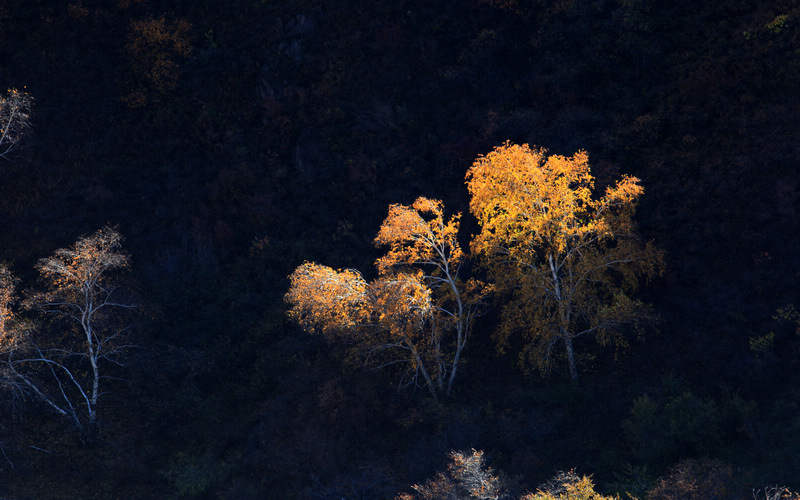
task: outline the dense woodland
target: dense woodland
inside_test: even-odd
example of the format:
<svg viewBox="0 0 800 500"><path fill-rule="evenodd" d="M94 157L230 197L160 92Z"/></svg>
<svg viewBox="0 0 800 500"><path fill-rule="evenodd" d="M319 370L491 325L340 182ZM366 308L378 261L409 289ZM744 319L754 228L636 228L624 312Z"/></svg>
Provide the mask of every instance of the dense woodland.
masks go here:
<svg viewBox="0 0 800 500"><path fill-rule="evenodd" d="M23 499L76 498L394 498L445 473L451 461L477 451L515 499L567 471L591 478L598 492L626 498L765 498L771 485L800 490L800 338L794 305L800 306L799 286L800 2L793 0L414 0L337 2L328 0L83 1L9 0L0 2L0 85L32 97L30 126L0 164L0 259L18 280L14 311L45 336L66 337L72 328L23 306L42 287L41 260L108 227L122 234L126 267L114 275L137 311L124 313L130 345L120 363L107 365L92 439L33 394L5 386L0 405L0 497ZM476 160L507 141L545 148L556 156L585 151L599 191L626 175L638 177L644 190L635 215L639 235L663 251L664 272L640 286L638 296L658 318L642 330L622 329L627 341L614 346L576 339L578 381L571 380L560 357L548 373L521 365L515 338L498 350L503 296L491 296L474 324L449 396L434 399L423 387L404 387L393 364L377 370L353 361L348 343L308 332L286 315L290 273L308 260L377 277L375 237L392 204L411 205L419 196L443 201L448 215L462 213L459 238L465 247L480 228L470 211L465 175ZM474 263L469 275L487 280L484 268Z"/></svg>

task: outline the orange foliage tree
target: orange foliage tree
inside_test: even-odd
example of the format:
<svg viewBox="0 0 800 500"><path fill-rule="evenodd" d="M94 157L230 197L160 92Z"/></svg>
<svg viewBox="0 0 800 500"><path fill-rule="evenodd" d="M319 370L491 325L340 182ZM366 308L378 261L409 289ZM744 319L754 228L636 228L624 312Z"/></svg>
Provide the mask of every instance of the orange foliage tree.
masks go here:
<svg viewBox="0 0 800 500"><path fill-rule="evenodd" d="M503 473L497 473L485 463L484 452L472 450L471 454L454 451L449 453L450 461L446 472L441 472L421 485L412 485L413 493L401 493L394 500L438 500L442 499L487 500L510 500L518 498L522 500L619 500L619 496L605 496L595 491L595 486L590 476L578 476L574 471L560 472L554 477L539 487L535 493L527 493L519 497L509 491L509 486L518 486L504 477Z"/></svg>
<svg viewBox="0 0 800 500"><path fill-rule="evenodd" d="M590 476L578 476L573 470L565 472L560 472L553 478L546 483L540 486L535 493L528 493L521 498L521 500L619 500L619 496L605 496L595 491L595 486Z"/></svg>
<svg viewBox="0 0 800 500"><path fill-rule="evenodd" d="M450 462L446 473L438 473L435 478L429 480L424 484L411 486L415 493L404 493L397 496L395 500L421 500L464 499L489 500L512 499L506 490L505 481L495 474L491 467L486 466L483 451L477 451L473 449L471 454L454 451L450 452Z"/></svg>
<svg viewBox="0 0 800 500"><path fill-rule="evenodd" d="M593 336L602 343L613 341L619 345L626 344L617 327L627 323L636 323L644 317L645 306L630 294L636 290L640 277L650 277L661 272L663 259L660 251L637 238L633 218L637 201L644 191L637 178L626 176L599 198L594 194L594 179L589 169L587 152L581 151L570 157L548 155L544 149L506 143L476 160L467 174L467 185L471 195L470 210L478 220L482 230L472 240L472 248L487 264L499 290L507 291L509 298L503 309L503 323L497 334L501 350L508 348L511 335L521 331L526 338L520 361L526 366L536 366L545 372L551 367L553 349L560 341L565 348L568 372L572 380L578 379L573 343L578 337Z"/></svg>
<svg viewBox="0 0 800 500"><path fill-rule="evenodd" d="M376 245L389 247L387 254L377 260L378 278L368 283L359 272L352 270L335 270L326 266L308 262L298 267L290 276L291 286L285 298L290 307L288 315L308 331L321 333L331 337L345 336L364 359L379 366L404 362L409 365L409 383L418 384L420 379L434 397L450 395L461 356L475 318L488 288L473 279L463 284L458 275L465 256L457 241L459 215L445 220L442 202L421 197L411 206L396 204L391 206L375 240Z"/></svg>

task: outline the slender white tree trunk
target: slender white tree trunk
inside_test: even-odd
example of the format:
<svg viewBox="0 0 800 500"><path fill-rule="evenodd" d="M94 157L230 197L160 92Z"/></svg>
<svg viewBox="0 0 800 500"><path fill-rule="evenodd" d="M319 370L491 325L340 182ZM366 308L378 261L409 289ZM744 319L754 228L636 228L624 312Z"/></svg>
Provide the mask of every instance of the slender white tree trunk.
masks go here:
<svg viewBox="0 0 800 500"><path fill-rule="evenodd" d="M578 378L578 373L576 367L574 352L573 347L573 340L568 334L568 332L563 332L564 343L567 357L567 361L569 373L572 382L577 382Z"/></svg>

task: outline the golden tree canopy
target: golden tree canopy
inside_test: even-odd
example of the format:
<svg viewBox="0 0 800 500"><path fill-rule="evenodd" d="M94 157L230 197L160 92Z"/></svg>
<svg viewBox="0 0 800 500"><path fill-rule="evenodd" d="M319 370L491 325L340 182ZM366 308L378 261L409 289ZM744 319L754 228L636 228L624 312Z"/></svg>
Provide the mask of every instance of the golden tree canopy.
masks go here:
<svg viewBox="0 0 800 500"><path fill-rule="evenodd" d="M320 264L305 262L290 275L291 287L285 298L291 306L288 312L289 316L296 321L305 329L329 334L348 329L360 324L369 316L370 306L367 299L367 284L359 272L354 270L336 270Z"/></svg>
<svg viewBox="0 0 800 500"><path fill-rule="evenodd" d="M291 287L285 298L289 306L288 315L306 330L337 336L348 336L352 340L351 351L363 353L365 358L375 364L381 351L394 354L396 359L383 355L387 365L399 362L407 363L413 373L411 380L423 379L434 398L440 393L449 395L465 343L475 318L482 310L482 300L490 289L473 278L465 284L459 279L458 272L464 256L457 239L460 214L446 220L442 201L420 197L411 205L394 204L389 207L389 212L374 241L377 246L389 246L387 253L376 261L379 276L368 283L356 270L337 271L326 266L307 262L300 266L290 275Z"/></svg>
<svg viewBox="0 0 800 500"><path fill-rule="evenodd" d="M618 346L626 343L617 335L620 324L637 322L646 308L628 295L637 288L640 277L659 273L662 265L661 252L637 238L633 217L638 200L644 191L636 177L625 176L597 198L586 152L581 150L572 156L548 155L545 149L507 143L476 160L467 174L471 210L482 228L472 241L473 250L483 257L495 279L498 289L507 291L510 296L505 304L499 336L501 350L508 345L508 336L522 331L527 338L521 354L523 365L534 365L546 371L552 362L551 354L557 342L564 342L570 374L574 381L577 377L572 339L585 335L595 336L602 344L612 339Z"/></svg>
<svg viewBox="0 0 800 500"><path fill-rule="evenodd" d="M444 266L456 266L461 262L463 254L457 241L460 213L445 222L442 201L420 197L411 206L396 204L390 206L388 215L382 224L375 240L375 245L387 245L391 248L386 255L377 260L378 270L384 275L394 266L420 264L431 264L445 271Z"/></svg>
<svg viewBox="0 0 800 500"><path fill-rule="evenodd" d="M609 187L601 199L593 199L594 179L590 172L587 152L581 151L570 157L555 155L548 156L545 149L507 143L478 158L467 174L468 189L471 195L470 210L478 219L483 231L473 240L474 248L481 253L493 253L499 251L509 254L520 262L533 262L543 251L561 255L582 242L611 236L621 231L630 230L630 218L637 199L644 192L637 178L626 176L613 187Z"/></svg>

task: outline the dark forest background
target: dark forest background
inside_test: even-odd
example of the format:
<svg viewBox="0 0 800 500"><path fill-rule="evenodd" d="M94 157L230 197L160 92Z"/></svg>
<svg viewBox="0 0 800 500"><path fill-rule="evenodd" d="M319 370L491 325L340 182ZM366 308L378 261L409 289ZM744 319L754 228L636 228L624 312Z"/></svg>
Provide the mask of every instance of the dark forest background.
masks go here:
<svg viewBox="0 0 800 500"><path fill-rule="evenodd" d="M133 264L125 278L142 302L127 366L101 400L101 440L84 446L69 426L35 402L0 404L0 495L12 498L391 498L445 469L450 450L482 449L491 465L531 489L563 469L592 475L600 491L641 494L676 466L699 459L731 472L724 478L732 498L752 498L751 490L774 484L800 488L800 338L793 323L774 318L779 308L799 303L800 3L794 0L411 0L338 2L330 0L80 1L0 1L0 86L26 90L34 99L32 127L13 156L0 162L0 256L25 283L34 281L36 261L109 223L118 226ZM285 319L287 276L305 259L369 272L377 254L371 243L390 203L410 203L420 195L444 200L448 213L468 212L464 174L475 158L507 140L546 147L556 155L586 149L600 185L627 173L641 178L646 191L637 214L640 233L666 251L666 273L642 291L661 317L657 326L621 352L579 342L581 381L574 385L558 370L546 377L518 370L515 354L498 355L491 338L497 317L490 312L478 322L451 398L437 405L423 391L398 393L392 371L365 371L344 363L342 349L303 332ZM465 214L465 242L476 223Z"/></svg>

